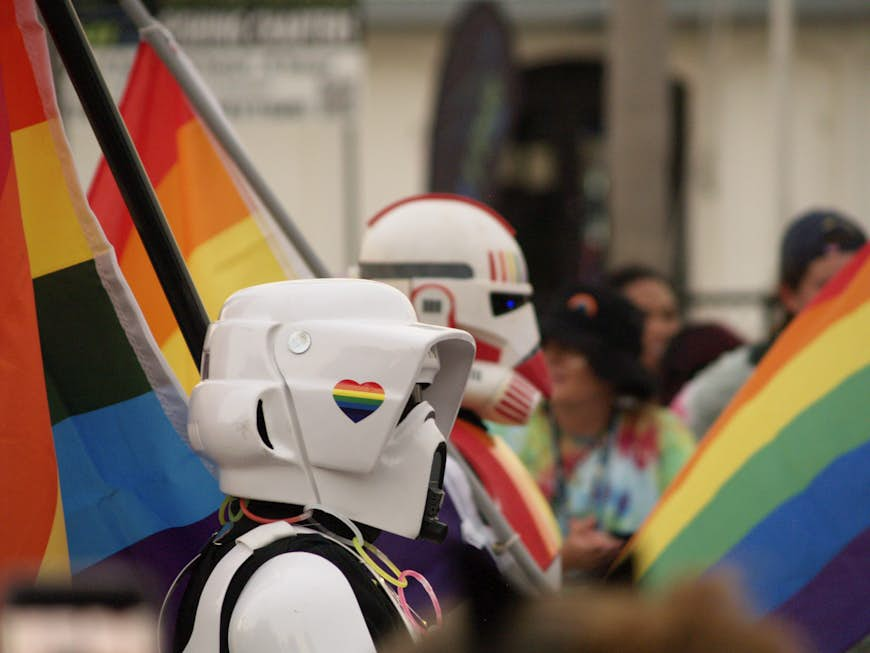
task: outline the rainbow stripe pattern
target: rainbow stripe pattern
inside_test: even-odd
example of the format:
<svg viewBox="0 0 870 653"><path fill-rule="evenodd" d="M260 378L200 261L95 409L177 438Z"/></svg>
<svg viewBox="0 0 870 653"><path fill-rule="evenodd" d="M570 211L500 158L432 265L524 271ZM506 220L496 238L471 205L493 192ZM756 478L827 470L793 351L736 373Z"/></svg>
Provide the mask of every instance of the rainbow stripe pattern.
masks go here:
<svg viewBox="0 0 870 653"><path fill-rule="evenodd" d="M499 250L491 250L487 252L490 277L491 281L496 281L512 283L528 283L528 275L526 266L521 256L514 252Z"/></svg>
<svg viewBox="0 0 870 653"><path fill-rule="evenodd" d="M0 413L4 418L0 441L0 512L16 522L0 539L0 571L66 578L123 564L154 587L157 578L167 583L197 550L213 528L212 517L221 500L216 481L182 439L187 411L184 397L158 351L118 267L115 254L86 203L76 175L56 105L46 40L31 0L10 0L0 3L0 230L4 250L0 262Z"/></svg>
<svg viewBox="0 0 870 653"><path fill-rule="evenodd" d="M333 389L333 398L335 402L345 415L355 423L369 416L383 404L385 396L382 386L372 381L360 383L348 379L337 382Z"/></svg>
<svg viewBox="0 0 870 653"><path fill-rule="evenodd" d="M215 143L199 118L195 115L182 90L150 46L142 42L137 52L119 108L209 316L214 320L226 298L240 288L283 279L312 276L258 203L239 173ZM122 270L166 359L187 392L200 380L197 367L192 360L142 244L107 165L102 160L87 197L118 257Z"/></svg>
<svg viewBox="0 0 870 653"><path fill-rule="evenodd" d="M726 568L738 570L760 612L780 614L804 628L821 652L843 651L870 632L870 410L870 249L865 248L788 327L708 434L697 452L632 543L636 570L643 582L659 586L687 573Z"/></svg>

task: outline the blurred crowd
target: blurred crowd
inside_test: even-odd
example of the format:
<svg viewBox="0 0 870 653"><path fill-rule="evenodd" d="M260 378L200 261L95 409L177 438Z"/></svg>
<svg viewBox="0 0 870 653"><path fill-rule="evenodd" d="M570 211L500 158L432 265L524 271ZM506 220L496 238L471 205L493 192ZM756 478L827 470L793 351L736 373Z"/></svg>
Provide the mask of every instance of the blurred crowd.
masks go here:
<svg viewBox="0 0 870 653"><path fill-rule="evenodd" d="M552 395L527 426L507 427L493 423L490 428L505 438L532 472L556 514L565 538L562 561L568 577L604 575L626 539L635 532L667 487L789 321L805 307L866 241L866 235L854 220L834 210L812 210L795 217L783 234L779 255L779 276L776 294L782 317L763 341L749 344L724 324L687 321L673 282L654 269L633 264L612 271L601 285L569 285L554 304L541 310L542 345L553 383Z"/></svg>

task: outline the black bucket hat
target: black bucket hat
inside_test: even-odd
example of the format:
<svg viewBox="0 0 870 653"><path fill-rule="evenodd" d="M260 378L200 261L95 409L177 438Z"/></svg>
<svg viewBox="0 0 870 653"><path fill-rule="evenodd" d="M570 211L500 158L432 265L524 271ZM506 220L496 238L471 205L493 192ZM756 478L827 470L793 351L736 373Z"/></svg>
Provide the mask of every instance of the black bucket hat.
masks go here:
<svg viewBox="0 0 870 653"><path fill-rule="evenodd" d="M610 383L618 395L641 400L650 399L656 391L653 378L640 361L644 320L643 313L615 291L606 287L581 284L569 288L560 294L554 305L541 317L542 344L556 343L581 353L599 378Z"/></svg>

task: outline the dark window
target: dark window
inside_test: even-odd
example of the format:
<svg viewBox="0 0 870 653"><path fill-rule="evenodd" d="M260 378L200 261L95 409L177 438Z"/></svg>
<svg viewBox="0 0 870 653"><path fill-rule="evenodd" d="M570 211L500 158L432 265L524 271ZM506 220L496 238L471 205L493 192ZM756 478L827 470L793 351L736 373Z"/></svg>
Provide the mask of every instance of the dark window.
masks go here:
<svg viewBox="0 0 870 653"><path fill-rule="evenodd" d="M442 306L442 301L435 299L424 299L422 306L422 311L429 313L440 313Z"/></svg>

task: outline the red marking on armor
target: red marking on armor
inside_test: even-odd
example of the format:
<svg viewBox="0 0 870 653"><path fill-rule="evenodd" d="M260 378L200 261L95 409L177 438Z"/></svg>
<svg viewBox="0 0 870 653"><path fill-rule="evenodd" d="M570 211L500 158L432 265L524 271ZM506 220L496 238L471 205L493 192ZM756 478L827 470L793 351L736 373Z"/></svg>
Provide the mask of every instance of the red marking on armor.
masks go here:
<svg viewBox="0 0 870 653"><path fill-rule="evenodd" d="M477 207L489 215L513 237L516 234L514 228L508 223L506 219L489 206L471 198L459 195L448 193L426 193L412 196L399 200L389 205L374 215L367 223L368 227L372 226L389 212L404 204L419 200L430 199L434 199L451 200L465 203Z"/></svg>
<svg viewBox="0 0 870 653"><path fill-rule="evenodd" d="M528 414L530 406L527 402L520 402L512 398L507 397L503 397L502 402L499 404L518 412L522 415L521 421L525 422Z"/></svg>
<svg viewBox="0 0 870 653"><path fill-rule="evenodd" d="M497 281L496 275L494 257L492 251L488 251L489 268L490 272L490 277L492 281Z"/></svg>
<svg viewBox="0 0 870 653"><path fill-rule="evenodd" d="M475 358L477 360L498 363L501 357L501 349L485 342L479 339L476 339L477 348Z"/></svg>
<svg viewBox="0 0 870 653"><path fill-rule="evenodd" d="M507 388L504 396L508 397L517 402L523 405L527 405L531 403L531 397L519 392L517 392L515 387L512 385Z"/></svg>
<svg viewBox="0 0 870 653"><path fill-rule="evenodd" d="M428 283L417 287L411 292L410 299L413 305L417 296L421 291L432 288L435 288L444 293L449 300L450 304L449 310L447 316L447 326L453 328L455 327L455 298L451 291L446 287L442 285L433 283Z"/></svg>
<svg viewBox="0 0 870 653"><path fill-rule="evenodd" d="M527 405L531 404L532 397L528 396L517 391L515 388L511 387L506 392L505 396L510 398L527 406Z"/></svg>
<svg viewBox="0 0 870 653"><path fill-rule="evenodd" d="M525 414L518 410L512 408L504 403L500 403L495 408L495 412L512 421L521 423L525 421Z"/></svg>
<svg viewBox="0 0 870 653"><path fill-rule="evenodd" d="M538 389L545 397L549 397L551 392L551 384L547 367L541 350L536 350L534 354L514 368L526 381L530 382L532 386Z"/></svg>
<svg viewBox="0 0 870 653"><path fill-rule="evenodd" d="M521 375L516 375L512 377L511 384L511 389L515 390L518 392L523 393L529 396L534 396L537 390L526 378Z"/></svg>

